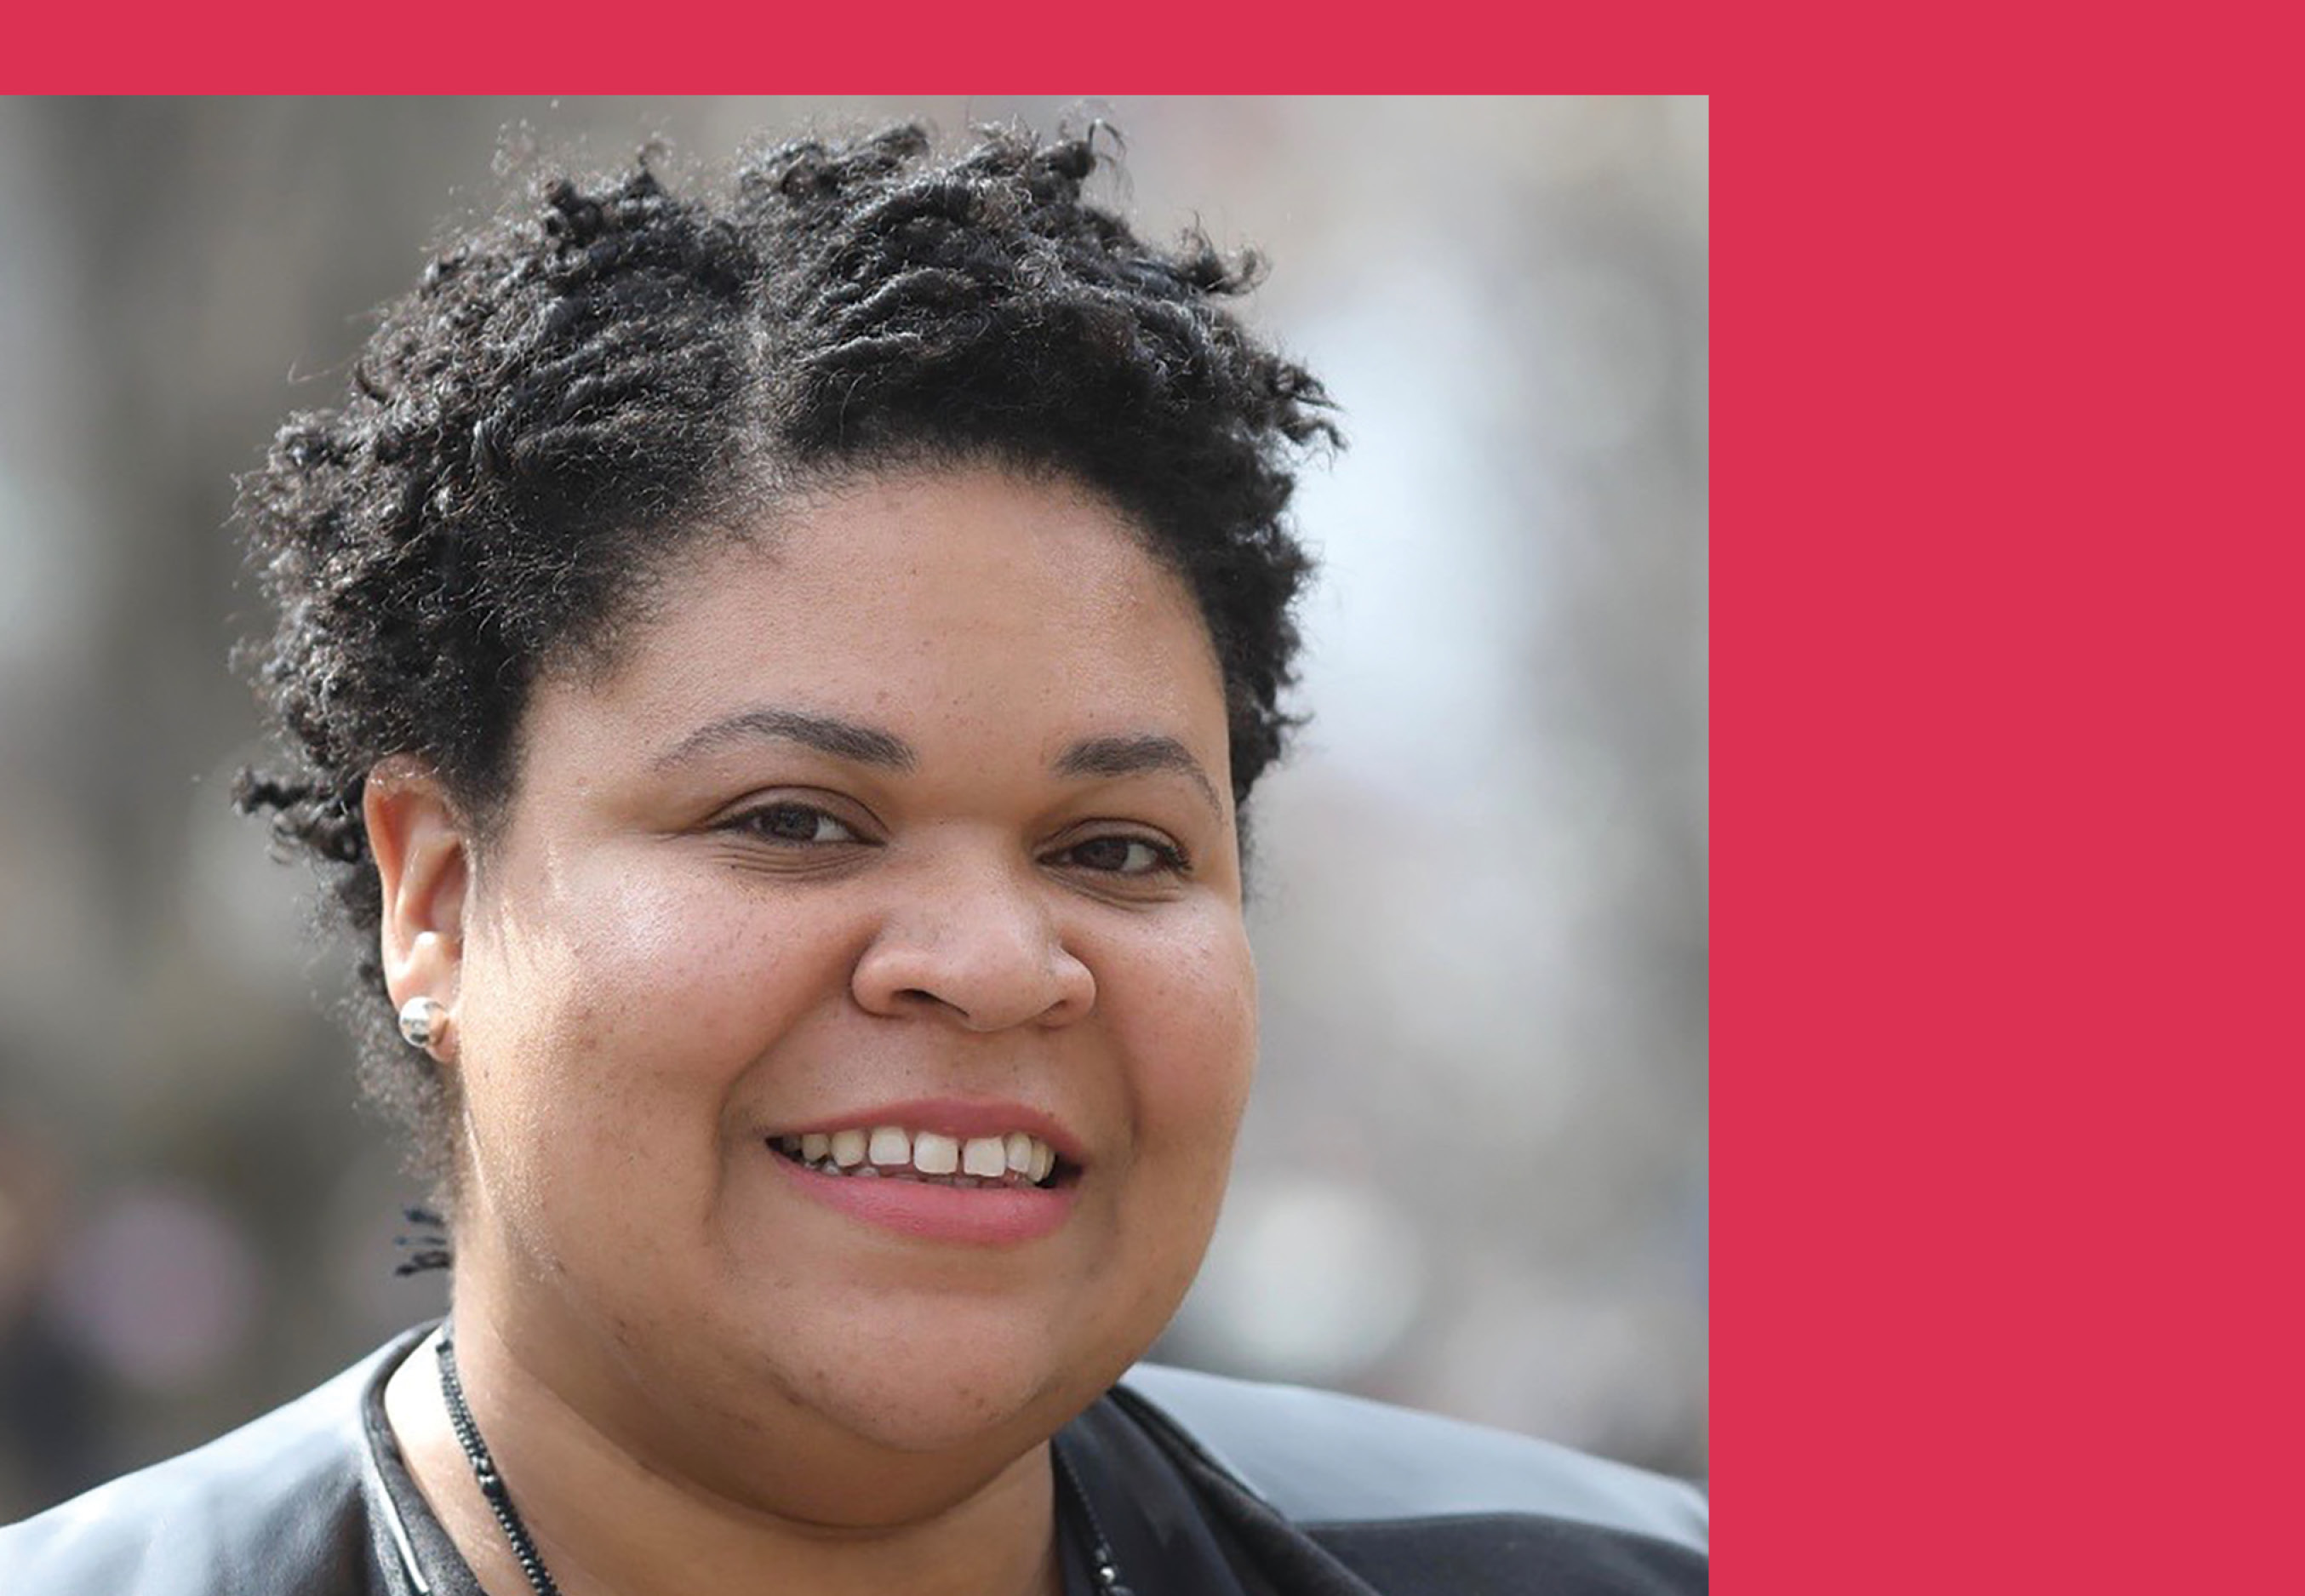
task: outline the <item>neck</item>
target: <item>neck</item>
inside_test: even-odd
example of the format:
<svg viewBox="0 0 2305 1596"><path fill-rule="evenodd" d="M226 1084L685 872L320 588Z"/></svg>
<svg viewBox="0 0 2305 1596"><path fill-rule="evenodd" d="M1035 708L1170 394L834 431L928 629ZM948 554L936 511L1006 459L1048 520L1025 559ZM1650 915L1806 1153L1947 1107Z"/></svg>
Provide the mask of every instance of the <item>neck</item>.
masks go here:
<svg viewBox="0 0 2305 1596"><path fill-rule="evenodd" d="M501 1337L459 1319L456 1353L468 1403L512 1498L563 1596L673 1596L703 1589L736 1593L808 1592L817 1596L880 1596L891 1589L931 1589L963 1596L1053 1596L1059 1590L1050 1454L1043 1443L957 1492L932 1459L888 1458L883 1490L832 1519L822 1515L823 1492L811 1491L810 1512L785 1511L749 1493L744 1498L636 1452L523 1365ZM420 1490L490 1596L526 1596L530 1588L452 1430L439 1384L435 1339L427 1339L396 1371L386 1389L386 1412ZM776 1474L809 1473L788 1458ZM834 1474L860 1473L844 1457Z"/></svg>

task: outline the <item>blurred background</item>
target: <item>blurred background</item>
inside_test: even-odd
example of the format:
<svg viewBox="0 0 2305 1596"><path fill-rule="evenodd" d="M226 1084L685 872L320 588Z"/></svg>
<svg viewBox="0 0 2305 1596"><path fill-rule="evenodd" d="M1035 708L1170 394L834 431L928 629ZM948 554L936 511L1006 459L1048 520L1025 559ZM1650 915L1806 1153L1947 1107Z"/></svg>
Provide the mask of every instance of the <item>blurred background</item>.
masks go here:
<svg viewBox="0 0 2305 1596"><path fill-rule="evenodd" d="M1707 1464L1707 108L1704 99L983 99L0 101L0 1523L213 1435L300 1391L443 1303L441 1277L395 1278L409 1183L386 1126L355 1105L349 1045L328 1014L348 964L316 919L309 879L227 804L231 773L259 750L252 702L225 658L259 613L227 523L232 489L289 409L333 402L377 304L413 284L438 225L494 206L497 162L537 146L606 167L659 136L682 158L718 160L754 137L923 116L949 133L982 120L1114 121L1128 142L1122 175L1099 180L1156 237L1198 219L1222 245L1256 244L1273 267L1250 317L1330 384L1352 447L1303 485L1297 523L1326 564L1309 606L1300 751L1260 789L1253 927L1263 985L1263 1066L1225 1219L1201 1282L1157 1354L1218 1371L1326 1384L1527 1430L1690 1476Z"/></svg>

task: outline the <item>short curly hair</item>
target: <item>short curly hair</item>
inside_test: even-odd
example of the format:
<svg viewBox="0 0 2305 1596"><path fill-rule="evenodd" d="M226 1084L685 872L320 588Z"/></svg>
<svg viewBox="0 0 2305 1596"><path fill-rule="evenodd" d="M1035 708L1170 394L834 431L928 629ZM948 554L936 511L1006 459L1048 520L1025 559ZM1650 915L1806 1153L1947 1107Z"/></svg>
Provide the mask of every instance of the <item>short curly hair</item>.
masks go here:
<svg viewBox="0 0 2305 1596"><path fill-rule="evenodd" d="M1258 343L1223 306L1260 275L1254 255L1222 255L1197 228L1164 250L1084 196L1099 130L1044 141L1019 129L983 129L948 156L912 124L848 141L796 140L740 161L723 195L671 192L643 155L629 171L592 184L549 177L527 200L439 250L413 291L387 307L336 407L292 416L241 489L239 511L278 625L242 652L291 764L241 775L236 799L319 865L336 906L367 948L353 1006L366 1093L410 1129L420 1169L447 1176L447 1092L430 1057L398 1042L376 951L382 899L361 817L368 773L394 754L421 758L484 836L511 791L525 698L540 670L579 658L611 658L617 628L668 554L781 486L912 465L985 463L1077 480L1128 514L1196 597L1223 668L1236 801L1280 753L1294 721L1280 704L1300 641L1290 613L1311 565L1283 517L1305 451L1339 442L1322 386L1301 367Z"/></svg>

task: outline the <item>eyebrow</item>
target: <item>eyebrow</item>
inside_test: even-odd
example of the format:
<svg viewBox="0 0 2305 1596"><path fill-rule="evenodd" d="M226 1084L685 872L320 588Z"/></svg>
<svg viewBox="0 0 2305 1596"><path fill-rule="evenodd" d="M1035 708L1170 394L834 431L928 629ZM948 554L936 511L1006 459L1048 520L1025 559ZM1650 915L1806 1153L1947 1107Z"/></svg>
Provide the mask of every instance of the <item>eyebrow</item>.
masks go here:
<svg viewBox="0 0 2305 1596"><path fill-rule="evenodd" d="M696 729L652 762L659 772L736 743L762 740L792 742L839 760L908 773L918 766L913 745L893 733L839 717L781 708L760 707L727 715ZM1200 763L1178 739L1162 734L1090 737L1069 745L1051 764L1059 777L1113 778L1149 773L1175 773L1188 778L1220 819L1224 810L1215 786Z"/></svg>
<svg viewBox="0 0 2305 1596"><path fill-rule="evenodd" d="M1204 769L1179 741L1165 734L1150 734L1132 736L1092 737L1072 744L1053 764L1054 772L1062 777L1119 777L1152 772L1170 772L1184 775L1194 784L1221 820L1224 811L1215 787Z"/></svg>
<svg viewBox="0 0 2305 1596"><path fill-rule="evenodd" d="M659 771L698 758L734 743L761 740L792 742L843 760L906 772L916 768L916 753L908 743L889 732L833 717L778 708L756 708L724 717L697 729L653 762Z"/></svg>

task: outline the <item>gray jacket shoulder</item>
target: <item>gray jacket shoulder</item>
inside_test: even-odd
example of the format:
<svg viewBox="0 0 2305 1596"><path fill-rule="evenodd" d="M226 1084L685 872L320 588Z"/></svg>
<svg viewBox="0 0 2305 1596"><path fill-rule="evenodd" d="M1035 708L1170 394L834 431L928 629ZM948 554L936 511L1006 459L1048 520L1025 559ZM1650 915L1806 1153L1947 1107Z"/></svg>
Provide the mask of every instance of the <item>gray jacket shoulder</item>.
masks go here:
<svg viewBox="0 0 2305 1596"><path fill-rule="evenodd" d="M1705 1493L1685 1482L1523 1436L1334 1393L1235 1380L1141 1363L1122 1380L1123 1388L1171 1419L1207 1457L1290 1520L1303 1526L1486 1515L1534 1515L1650 1537L1705 1553L1709 1513Z"/></svg>
<svg viewBox="0 0 2305 1596"><path fill-rule="evenodd" d="M362 1391L389 1347L306 1395L201 1447L108 1482L29 1520L0 1529L0 1591L10 1596L336 1596L365 1591L370 1558L363 1486Z"/></svg>

